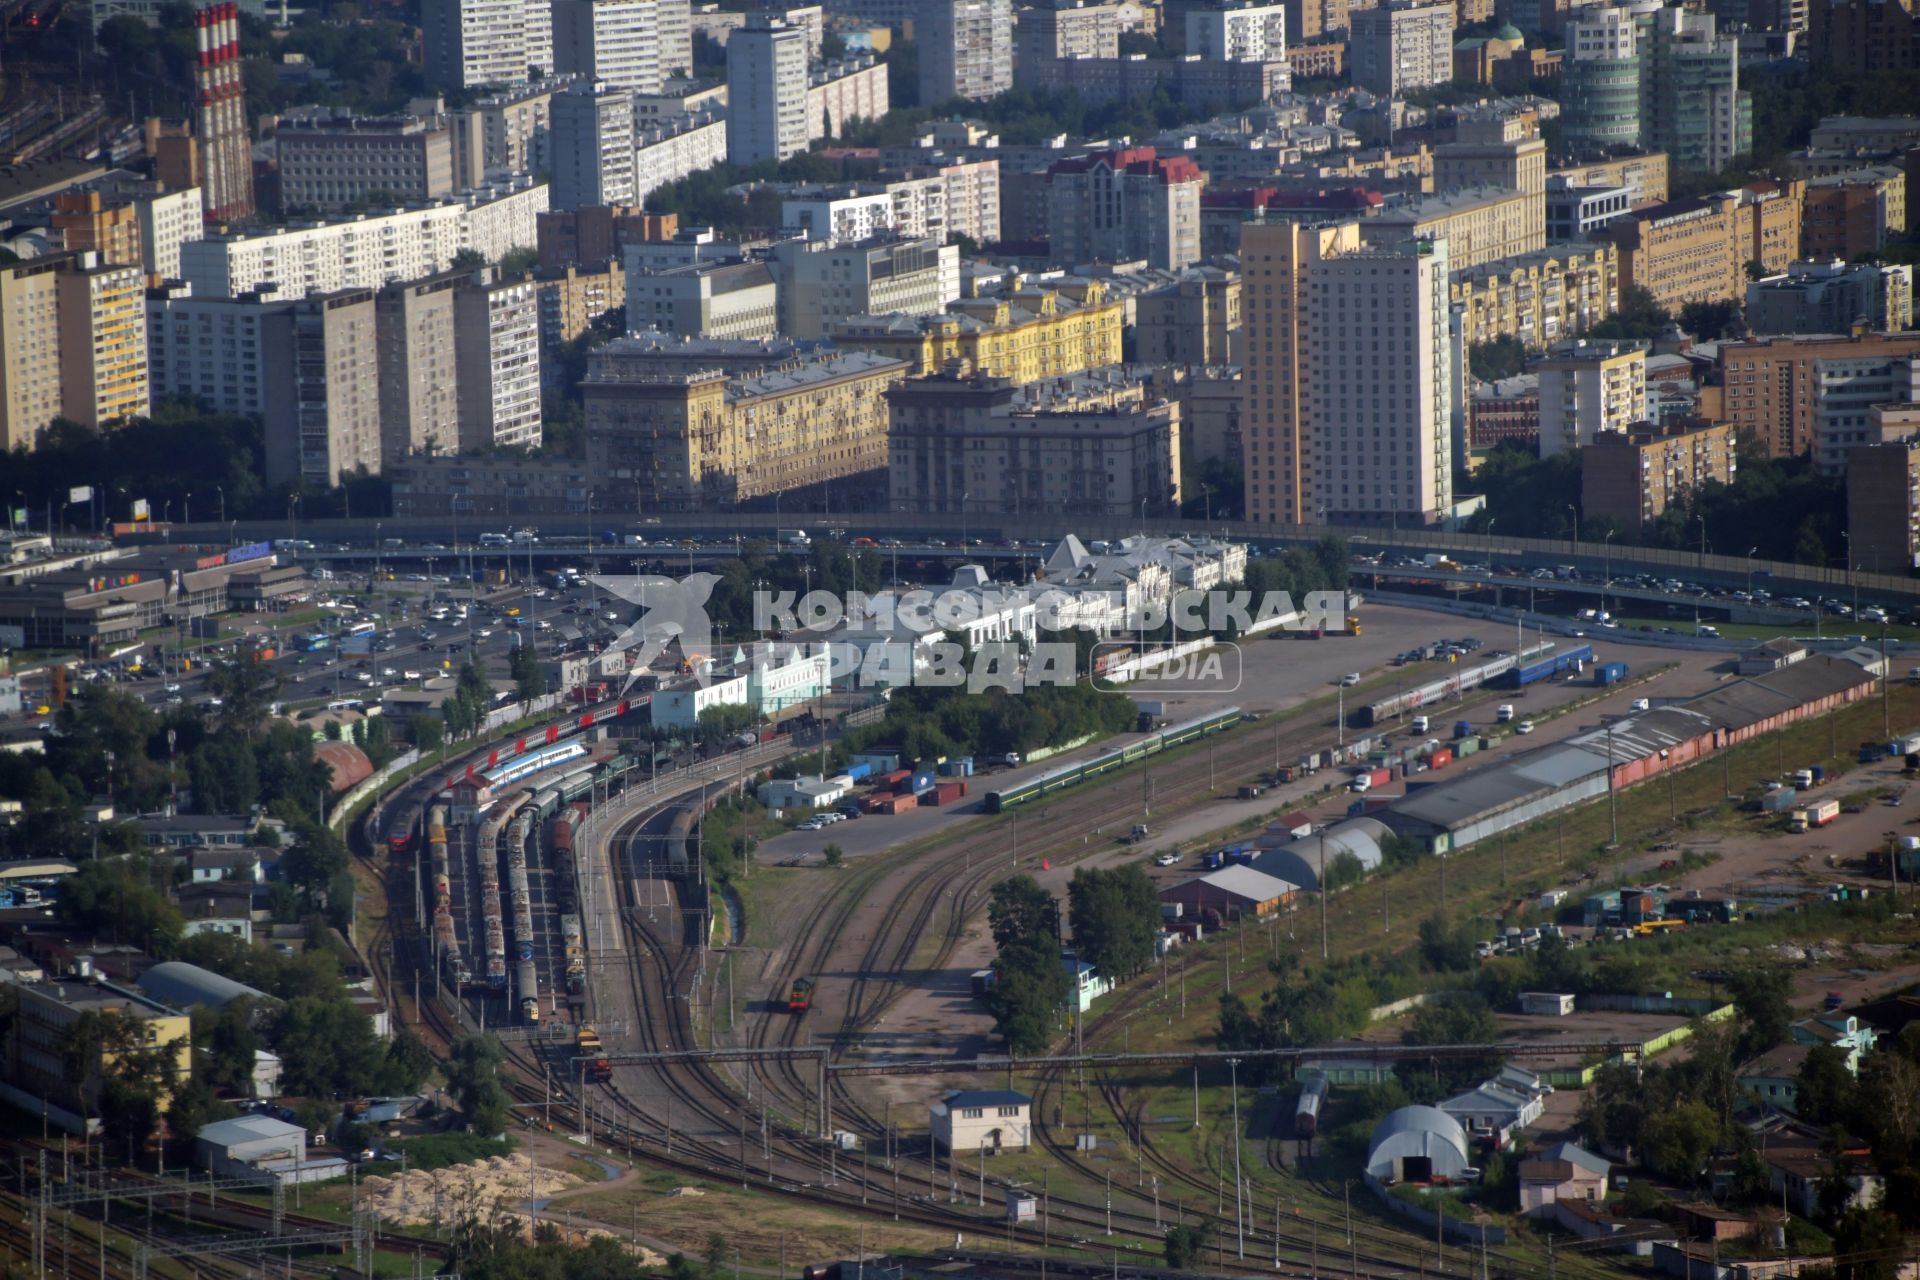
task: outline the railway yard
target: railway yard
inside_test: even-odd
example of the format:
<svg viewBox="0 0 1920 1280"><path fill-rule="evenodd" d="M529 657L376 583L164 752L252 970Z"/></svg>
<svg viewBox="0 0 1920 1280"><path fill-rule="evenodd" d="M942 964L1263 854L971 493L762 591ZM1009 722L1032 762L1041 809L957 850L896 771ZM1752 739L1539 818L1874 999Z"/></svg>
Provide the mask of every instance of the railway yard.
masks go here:
<svg viewBox="0 0 1920 1280"><path fill-rule="evenodd" d="M1504 669L1541 664L1548 648L1528 648L1501 668L1471 657L1438 695L1388 658L1440 626L1489 646L1515 637L1500 626L1381 607L1360 639L1260 641L1232 698L1178 698L1167 727L978 778L967 804L839 828L853 858L829 869L809 833L775 834L727 885L709 876L702 825L712 806L800 748L783 738L658 772L623 751L617 724L641 705L594 708L438 766L386 793L349 831L371 924L359 942L396 1018L443 1050L464 1034L496 1034L521 1146L551 1168L594 1156L597 1179L562 1194L511 1198L513 1211L691 1255L717 1230L749 1272L785 1275L830 1256L897 1251L1004 1275L1154 1271L1169 1226L1206 1229L1199 1269L1298 1276L1591 1276L1620 1269L1613 1257L1532 1232L1437 1233L1398 1221L1296 1129L1293 1084L1215 1051L1214 1022L1223 993L1259 998L1274 963L1405 950L1434 903L1473 919L1505 919L1524 896L1636 860L1688 829L1672 781L1618 834L1590 804L1496 857L1489 849L1380 872L1377 888L1314 896L1174 948L1063 1029L1051 1058L1007 1060L966 980L993 955L984 917L990 887L1018 873L1061 895L1074 870L1190 856L1291 810L1332 826L1356 805L1341 768L1294 769L1313 753L1417 744L1432 721L1494 723ZM0 1178L0 1249L54 1274L215 1275L325 1269L432 1275L447 1241L429 1227L380 1225L348 1184L311 1190L320 1217L253 1189L87 1167L56 1174L60 1147L17 1130L9 1142L18 1177ZM1482 769L1658 701L1682 702L1725 683L1724 655L1646 649L1612 636L1585 657L1632 664L1632 678L1602 689L1555 669L1525 677L1526 732L1488 745ZM935 1145L927 1108L949 1089L1017 1089L1032 1099L1031 1139L990 1155ZM1828 716L1835 745L1875 734L1882 716L1920 715L1920 698L1904 686ZM1513 1060L1579 1064L1596 1037L1537 1034L1507 1018ZM1718 767L1683 774L1696 828L1725 801ZM1380 1022L1362 1041L1387 1062L1408 1055L1394 1025ZM204 1245L216 1226L255 1242L226 1259ZM1751 774L1772 743L1730 748ZM1624 1019L1596 1039L1618 1044L1646 1029ZM1193 874L1176 865L1151 872L1163 887ZM1351 1105L1319 1089L1313 1114ZM1353 667L1363 678L1349 690L1332 673ZM1137 823L1144 842L1114 840Z"/></svg>

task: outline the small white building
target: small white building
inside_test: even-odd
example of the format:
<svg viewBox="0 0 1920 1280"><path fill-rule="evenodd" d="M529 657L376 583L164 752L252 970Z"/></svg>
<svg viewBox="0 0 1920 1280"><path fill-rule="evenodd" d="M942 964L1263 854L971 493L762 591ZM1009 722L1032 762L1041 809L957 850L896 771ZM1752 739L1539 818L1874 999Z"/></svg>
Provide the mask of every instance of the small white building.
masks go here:
<svg viewBox="0 0 1920 1280"><path fill-rule="evenodd" d="M1088 1012L1096 999L1112 992L1114 985L1112 981L1098 972L1095 966L1072 955L1062 956L1062 964L1066 969L1073 991L1069 998L1075 1011L1082 1013Z"/></svg>
<svg viewBox="0 0 1920 1280"><path fill-rule="evenodd" d="M933 1141L951 1154L1027 1149L1031 1142L1031 1097L1011 1090L952 1091L930 1108L930 1125Z"/></svg>
<svg viewBox="0 0 1920 1280"><path fill-rule="evenodd" d="M336 1156L312 1161L306 1155L307 1132L300 1126L256 1113L203 1126L196 1136L198 1162L212 1173L226 1177L276 1179L283 1183L323 1181L346 1174L348 1162Z"/></svg>
<svg viewBox="0 0 1920 1280"><path fill-rule="evenodd" d="M815 810L830 808L845 798L848 793L846 778L842 775L831 779L808 777L771 780L760 787L756 793L761 802L770 808Z"/></svg>
<svg viewBox="0 0 1920 1280"><path fill-rule="evenodd" d="M256 1049L254 1067L251 1080L253 1096L257 1099L269 1099L279 1096L283 1065L279 1056L269 1051Z"/></svg>
<svg viewBox="0 0 1920 1280"><path fill-rule="evenodd" d="M1537 1075L1509 1064L1495 1076L1474 1089L1438 1103L1437 1109L1452 1118L1470 1135L1492 1138L1503 1147L1514 1132L1533 1124L1544 1111L1544 1097L1552 1088L1542 1084Z"/></svg>
<svg viewBox="0 0 1920 1280"><path fill-rule="evenodd" d="M653 695L651 706L653 723L658 726L676 728L691 728L697 725L700 713L710 708L725 705L751 705L748 677L744 674L657 691Z"/></svg>
<svg viewBox="0 0 1920 1280"><path fill-rule="evenodd" d="M1575 1009L1575 998L1572 994L1545 992L1521 992L1518 998L1520 1011L1526 1015L1559 1017L1570 1015Z"/></svg>

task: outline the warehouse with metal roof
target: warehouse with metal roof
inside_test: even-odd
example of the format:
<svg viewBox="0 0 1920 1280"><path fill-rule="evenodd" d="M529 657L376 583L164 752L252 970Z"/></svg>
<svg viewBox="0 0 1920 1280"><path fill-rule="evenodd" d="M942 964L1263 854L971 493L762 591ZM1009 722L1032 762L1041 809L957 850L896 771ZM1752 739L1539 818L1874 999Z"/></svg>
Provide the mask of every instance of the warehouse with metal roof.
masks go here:
<svg viewBox="0 0 1920 1280"><path fill-rule="evenodd" d="M266 993L187 962L169 961L155 965L140 975L135 984L149 997L177 1009L204 1007L218 1010L238 998L273 999Z"/></svg>
<svg viewBox="0 0 1920 1280"><path fill-rule="evenodd" d="M1290 841L1276 848L1264 850L1255 856L1250 864L1253 869L1306 890L1316 890L1320 883L1320 871L1323 864L1330 864L1342 853L1349 853L1359 860L1364 870L1370 872L1379 866L1383 857L1383 843L1393 834L1387 826L1372 817L1359 817L1336 823L1317 833Z"/></svg>
<svg viewBox="0 0 1920 1280"><path fill-rule="evenodd" d="M1438 1177L1455 1181L1472 1165L1466 1135L1457 1120L1435 1107L1416 1105L1400 1108L1388 1114L1377 1124L1371 1136L1366 1164L1367 1175L1384 1183L1427 1183Z"/></svg>

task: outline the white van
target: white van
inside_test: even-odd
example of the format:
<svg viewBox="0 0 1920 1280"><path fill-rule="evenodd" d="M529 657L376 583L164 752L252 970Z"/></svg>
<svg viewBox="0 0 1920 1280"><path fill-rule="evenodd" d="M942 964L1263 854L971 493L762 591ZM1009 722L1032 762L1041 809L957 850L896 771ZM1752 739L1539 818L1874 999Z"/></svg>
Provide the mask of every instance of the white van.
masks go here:
<svg viewBox="0 0 1920 1280"><path fill-rule="evenodd" d="M1423 734L1428 732L1430 727L1430 718L1423 714L1412 717L1409 728L1411 732L1417 734Z"/></svg>
<svg viewBox="0 0 1920 1280"><path fill-rule="evenodd" d="M1512 704L1500 704L1497 709L1496 718L1498 723L1509 723L1514 719L1515 710Z"/></svg>

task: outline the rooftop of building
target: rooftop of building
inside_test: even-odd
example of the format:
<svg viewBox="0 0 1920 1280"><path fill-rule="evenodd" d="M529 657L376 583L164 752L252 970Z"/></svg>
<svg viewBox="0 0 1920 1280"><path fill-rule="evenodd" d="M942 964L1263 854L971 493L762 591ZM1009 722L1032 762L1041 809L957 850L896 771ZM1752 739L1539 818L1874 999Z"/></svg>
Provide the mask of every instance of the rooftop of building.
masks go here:
<svg viewBox="0 0 1920 1280"><path fill-rule="evenodd" d="M1906 174L1901 167L1894 165L1870 165L1840 173L1806 179L1808 188L1827 188L1893 181L1905 182Z"/></svg>
<svg viewBox="0 0 1920 1280"><path fill-rule="evenodd" d="M1049 175L1080 173L1102 168L1137 176L1151 176L1166 184L1204 182L1207 176L1192 158L1180 155L1160 157L1154 147L1126 147L1091 151L1084 155L1055 162L1048 170Z"/></svg>
<svg viewBox="0 0 1920 1280"><path fill-rule="evenodd" d="M729 380L725 395L730 402L766 396L782 395L846 378L905 373L909 366L905 361L876 353L860 351L848 351L825 358L799 363L757 375Z"/></svg>
<svg viewBox="0 0 1920 1280"><path fill-rule="evenodd" d="M1484 186L1477 186L1424 195L1401 195L1385 201L1375 218L1383 224L1411 223L1455 215L1528 198L1523 193L1509 189Z"/></svg>

